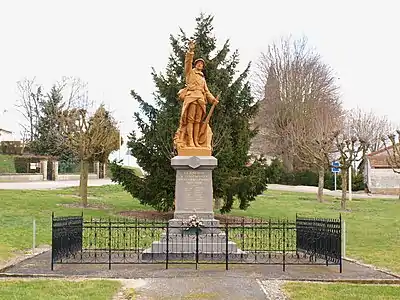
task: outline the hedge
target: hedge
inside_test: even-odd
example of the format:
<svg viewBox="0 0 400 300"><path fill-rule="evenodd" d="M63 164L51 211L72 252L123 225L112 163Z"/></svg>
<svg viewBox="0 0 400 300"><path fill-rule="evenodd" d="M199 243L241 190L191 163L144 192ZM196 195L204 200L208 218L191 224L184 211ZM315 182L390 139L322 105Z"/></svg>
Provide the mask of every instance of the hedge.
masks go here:
<svg viewBox="0 0 400 300"><path fill-rule="evenodd" d="M23 142L19 141L2 141L0 145L0 147L2 154L17 155L21 155L23 154L25 149L25 145Z"/></svg>
<svg viewBox="0 0 400 300"><path fill-rule="evenodd" d="M289 172L285 172L283 165L279 160L275 159L267 168L267 179L268 183L274 184L295 185L314 186L318 186L318 174L315 172L310 170ZM357 173L353 172L352 175L352 190L355 191L364 190L365 187L364 182L364 177L361 171ZM334 174L330 172L326 172L324 180L324 189L334 190ZM341 176L339 173L337 176L337 189L341 189Z"/></svg>

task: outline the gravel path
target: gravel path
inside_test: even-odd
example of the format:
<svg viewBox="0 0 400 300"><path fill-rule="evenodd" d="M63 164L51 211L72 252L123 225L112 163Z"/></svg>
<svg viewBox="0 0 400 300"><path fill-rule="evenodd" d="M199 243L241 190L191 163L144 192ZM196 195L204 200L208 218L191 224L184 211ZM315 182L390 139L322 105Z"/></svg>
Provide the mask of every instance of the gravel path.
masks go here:
<svg viewBox="0 0 400 300"><path fill-rule="evenodd" d="M283 300L287 300L289 299L282 290L281 288L285 282L286 281L276 280L265 280L263 281L258 281L259 284L265 295L265 299Z"/></svg>
<svg viewBox="0 0 400 300"><path fill-rule="evenodd" d="M372 268L345 261L343 265L343 273L339 273L338 266L304 265L293 265L287 266L285 273L280 265L230 265L229 271L225 271L224 265L214 265L200 264L197 271L194 265L177 265L171 264L167 271L164 264L130 264L112 265L112 269L108 271L108 265L87 264L83 265L75 264L55 265L54 271L50 270L51 253L48 251L33 258L28 259L2 272L10 274L23 275L39 274L45 276L76 276L98 278L175 278L180 277L187 278L191 277L196 278L200 276L209 277L236 277L258 279L256 278L283 280L316 280L339 279L353 280L354 279L399 279L395 277Z"/></svg>
<svg viewBox="0 0 400 300"><path fill-rule="evenodd" d="M135 289L135 295L137 300L177 300L182 299L189 300L200 300L204 299L211 300L221 300L225 299L234 300L284 299L286 298L268 298L258 280L250 278L221 277L219 278L213 277L199 276L197 277L163 278L154 278L144 279L145 284ZM272 289L268 287L269 295L278 295L279 291L274 286Z"/></svg>

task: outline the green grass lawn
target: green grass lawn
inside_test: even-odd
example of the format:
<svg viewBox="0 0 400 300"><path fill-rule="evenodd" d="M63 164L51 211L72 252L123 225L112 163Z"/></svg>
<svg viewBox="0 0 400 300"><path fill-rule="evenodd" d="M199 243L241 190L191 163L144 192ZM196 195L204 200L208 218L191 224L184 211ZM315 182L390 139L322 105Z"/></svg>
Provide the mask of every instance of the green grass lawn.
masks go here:
<svg viewBox="0 0 400 300"><path fill-rule="evenodd" d="M37 228L37 245L51 243L51 212L54 211L56 215L79 215L83 209L62 206L62 204L78 204L80 199L75 196L77 189L46 191L10 191L0 190L0 261L9 258L15 250L30 249L32 241L32 219L36 218ZM347 204L350 211L341 214L346 221L347 233L347 256L358 259L368 263L400 272L400 209L400 201L391 199L355 199ZM339 218L340 201L326 196L326 203L318 203L315 199L315 195L303 193L296 193L273 191L266 191L264 195L258 197L248 210L244 211L234 209L231 214L239 216L271 218L287 218L294 219L297 212L301 216L314 216L330 218ZM118 186L89 187L89 203L97 205L102 209L85 209L84 213L85 217L104 217L116 215L119 211L152 209L140 204Z"/></svg>
<svg viewBox="0 0 400 300"><path fill-rule="evenodd" d="M288 283L284 286L284 290L291 300L324 300L335 299L358 300L382 300L399 299L400 291L400 286L355 284L333 284L311 283Z"/></svg>
<svg viewBox="0 0 400 300"><path fill-rule="evenodd" d="M0 190L0 261L11 257L13 251L19 250L30 249L32 245L32 234L33 220L35 217L37 230L36 245L47 244L51 244L51 214L54 210L55 216L80 215L83 209L66 207L61 204L78 204L79 200L76 187L69 189L50 191L14 191ZM85 217L102 217L113 216L119 211L127 210L144 209L137 201L133 201L131 197L118 186L90 187L90 193L89 202L104 208L102 209L85 209L84 213Z"/></svg>
<svg viewBox="0 0 400 300"><path fill-rule="evenodd" d="M42 300L46 299L57 300L79 300L83 299L88 300L111 300L114 294L117 292L121 285L119 281L95 280L76 281L56 280L8 280L4 281L0 281L0 299L15 300Z"/></svg>
<svg viewBox="0 0 400 300"><path fill-rule="evenodd" d="M9 173L16 173L14 162L14 157L11 155L0 154L0 174Z"/></svg>

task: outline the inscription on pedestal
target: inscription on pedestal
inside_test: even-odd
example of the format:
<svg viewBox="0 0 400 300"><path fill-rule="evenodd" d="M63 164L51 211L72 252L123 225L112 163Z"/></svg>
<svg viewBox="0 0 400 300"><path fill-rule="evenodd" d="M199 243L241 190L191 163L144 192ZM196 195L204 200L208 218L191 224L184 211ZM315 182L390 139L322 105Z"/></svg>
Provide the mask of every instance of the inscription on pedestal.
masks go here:
<svg viewBox="0 0 400 300"><path fill-rule="evenodd" d="M212 175L211 170L177 170L176 183L176 210L181 211L212 211Z"/></svg>

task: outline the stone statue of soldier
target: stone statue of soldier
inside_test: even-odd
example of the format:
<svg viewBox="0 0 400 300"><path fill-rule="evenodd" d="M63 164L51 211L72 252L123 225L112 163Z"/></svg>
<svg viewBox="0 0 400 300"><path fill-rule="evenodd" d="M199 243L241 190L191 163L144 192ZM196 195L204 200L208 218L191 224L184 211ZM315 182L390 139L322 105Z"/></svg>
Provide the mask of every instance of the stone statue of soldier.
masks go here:
<svg viewBox="0 0 400 300"><path fill-rule="evenodd" d="M186 86L178 92L179 99L183 102L179 127L175 137L175 143L179 151L180 148L210 148L210 138L206 136L211 133L208 124L208 119L206 126L201 126L206 114L206 103L208 102L215 105L218 103L218 97L214 97L208 88L203 72L205 65L205 61L201 58L196 59L193 65L195 43L191 41L185 57L185 72Z"/></svg>

